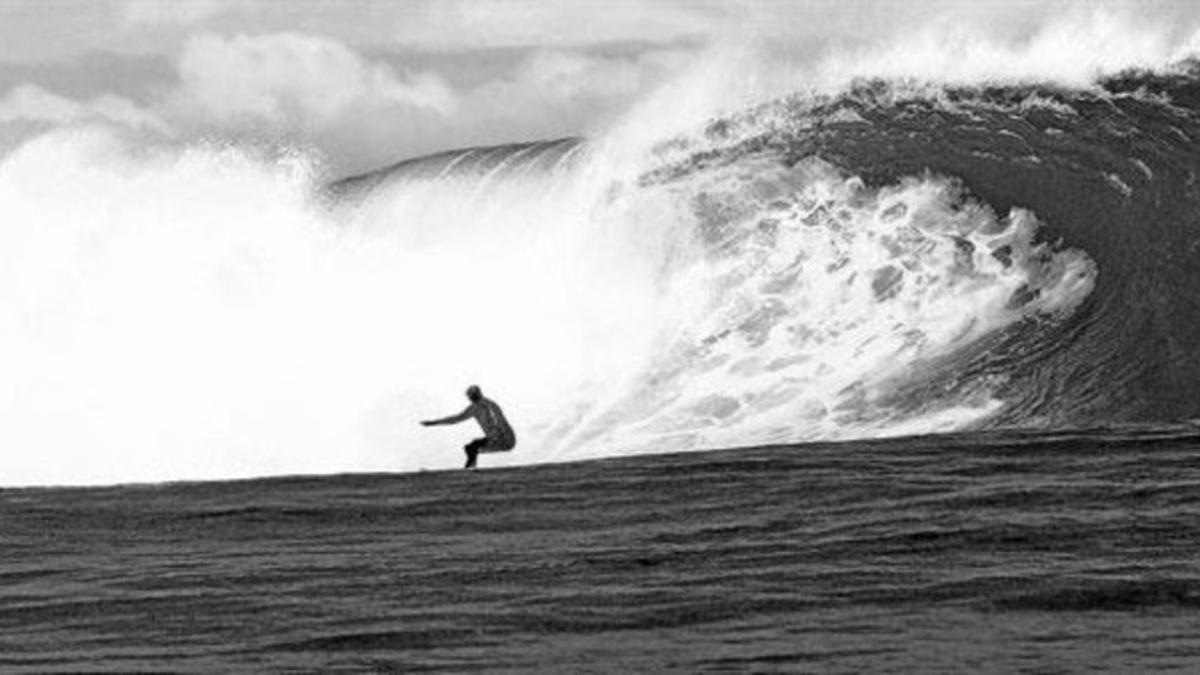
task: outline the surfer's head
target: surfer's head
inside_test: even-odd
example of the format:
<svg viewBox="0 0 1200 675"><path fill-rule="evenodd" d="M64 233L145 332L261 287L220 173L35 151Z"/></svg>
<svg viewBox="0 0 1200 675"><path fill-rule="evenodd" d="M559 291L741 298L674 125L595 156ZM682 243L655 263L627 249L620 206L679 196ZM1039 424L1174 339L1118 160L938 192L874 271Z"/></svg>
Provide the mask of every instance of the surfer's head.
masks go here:
<svg viewBox="0 0 1200 675"><path fill-rule="evenodd" d="M480 389L477 385L470 385L466 391L466 396L473 402L478 402L482 397L482 393Z"/></svg>

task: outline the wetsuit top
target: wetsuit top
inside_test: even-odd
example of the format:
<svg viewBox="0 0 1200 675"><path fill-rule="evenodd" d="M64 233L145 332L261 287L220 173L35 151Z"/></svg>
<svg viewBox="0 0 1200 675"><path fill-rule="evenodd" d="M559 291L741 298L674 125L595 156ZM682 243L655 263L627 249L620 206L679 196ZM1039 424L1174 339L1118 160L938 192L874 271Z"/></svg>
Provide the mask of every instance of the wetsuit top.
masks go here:
<svg viewBox="0 0 1200 675"><path fill-rule="evenodd" d="M500 407L493 401L482 396L479 401L470 405L470 412L480 425L488 439L508 447L515 446L515 434L504 415Z"/></svg>

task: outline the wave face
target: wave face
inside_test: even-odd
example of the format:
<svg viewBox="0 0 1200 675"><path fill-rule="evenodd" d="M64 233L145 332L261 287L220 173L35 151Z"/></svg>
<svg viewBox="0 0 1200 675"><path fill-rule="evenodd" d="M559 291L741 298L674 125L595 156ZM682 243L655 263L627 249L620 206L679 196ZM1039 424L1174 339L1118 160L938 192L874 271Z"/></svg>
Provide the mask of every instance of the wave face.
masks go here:
<svg viewBox="0 0 1200 675"><path fill-rule="evenodd" d="M836 97L785 99L709 125L702 133L661 143L633 170L617 178L603 145L540 145L471 150L408 163L334 186L343 191L369 183L379 191L365 201L373 211L407 201L413 193L469 189L468 209L482 208L511 177L522 195L569 194L584 217L563 206L563 227L618 231L629 241L652 241L655 245L628 248L650 274L635 287L656 300L650 343L621 364L621 376L593 387L539 437L562 454L694 448L989 427L1062 428L1196 417L1200 361L1191 340L1200 317L1200 230L1195 223L1199 83L1194 75L1129 74L1087 92L1035 86L935 90L867 81ZM552 151L551 170L540 173L534 166ZM491 159L480 181L479 156ZM597 173L607 180L587 188Z"/></svg>
<svg viewBox="0 0 1200 675"><path fill-rule="evenodd" d="M592 142L574 139L446 152L325 186L305 160L214 148L148 149L104 132L62 132L33 140L4 158L0 171L3 372L1 446L27 449L3 461L5 484L84 483L457 466L461 433L419 429L416 420L457 411L465 385L476 382L505 407L523 441L517 452L488 458L498 464L648 452L1005 427L1055 429L1200 417L1200 364L1193 337L1200 322L1197 75L1173 75L1125 75L1086 91L1047 87L945 88L864 82L836 96L787 98L645 146L614 135Z"/></svg>

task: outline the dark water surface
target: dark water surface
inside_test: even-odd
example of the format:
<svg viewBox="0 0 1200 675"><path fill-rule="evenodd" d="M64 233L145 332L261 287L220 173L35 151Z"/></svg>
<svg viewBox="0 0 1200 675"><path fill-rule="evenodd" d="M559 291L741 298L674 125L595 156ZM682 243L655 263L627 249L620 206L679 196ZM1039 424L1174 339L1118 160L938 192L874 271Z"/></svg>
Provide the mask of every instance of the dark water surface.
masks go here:
<svg viewBox="0 0 1200 675"><path fill-rule="evenodd" d="M336 672L424 670L542 672L1198 672L1200 662L1200 430L1187 426L1084 433L988 433L644 457L510 469L399 475L352 475L85 489L0 490L0 671Z"/></svg>

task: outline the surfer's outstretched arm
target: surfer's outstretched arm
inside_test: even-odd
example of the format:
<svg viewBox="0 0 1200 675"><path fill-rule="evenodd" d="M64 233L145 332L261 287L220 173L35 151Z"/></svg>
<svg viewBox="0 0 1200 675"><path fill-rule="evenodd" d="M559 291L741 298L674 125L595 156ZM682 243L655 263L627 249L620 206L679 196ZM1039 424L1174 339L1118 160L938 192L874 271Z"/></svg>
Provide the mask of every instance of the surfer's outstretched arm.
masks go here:
<svg viewBox="0 0 1200 675"><path fill-rule="evenodd" d="M443 425L456 424L467 420L473 417L473 406L469 406L458 414L439 419L422 421L421 424L425 426Z"/></svg>

